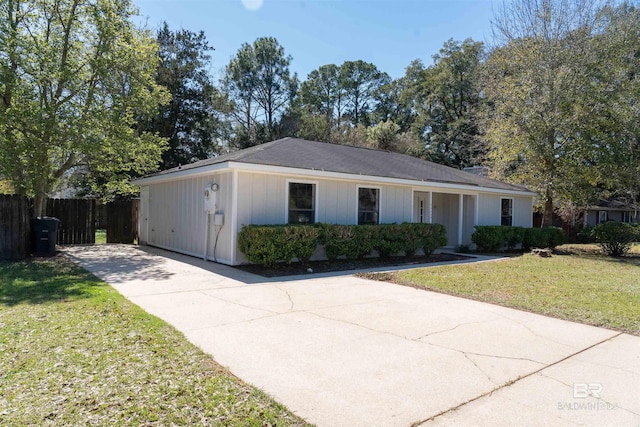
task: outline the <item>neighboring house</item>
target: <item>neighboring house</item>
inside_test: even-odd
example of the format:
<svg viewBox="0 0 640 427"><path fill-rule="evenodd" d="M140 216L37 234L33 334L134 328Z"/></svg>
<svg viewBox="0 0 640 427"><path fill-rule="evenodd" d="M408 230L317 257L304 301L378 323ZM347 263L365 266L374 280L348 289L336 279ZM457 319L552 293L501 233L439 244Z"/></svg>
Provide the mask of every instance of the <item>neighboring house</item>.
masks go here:
<svg viewBox="0 0 640 427"><path fill-rule="evenodd" d="M411 222L440 223L446 226L449 247L469 243L475 225L515 225L528 227L532 225L532 206L535 194L522 187L497 181L406 155L386 151L288 138L279 140L165 171L133 181L141 187L140 242L151 245L232 265L242 264L247 260L238 249L237 236L243 225L301 223L366 224ZM213 214L207 216L205 208Z"/></svg>
<svg viewBox="0 0 640 427"><path fill-rule="evenodd" d="M640 223L640 215L638 207L633 207L628 204L621 201L613 200L602 200L595 206L591 206L584 209L583 218L583 226L595 226L601 223L609 221L633 223Z"/></svg>

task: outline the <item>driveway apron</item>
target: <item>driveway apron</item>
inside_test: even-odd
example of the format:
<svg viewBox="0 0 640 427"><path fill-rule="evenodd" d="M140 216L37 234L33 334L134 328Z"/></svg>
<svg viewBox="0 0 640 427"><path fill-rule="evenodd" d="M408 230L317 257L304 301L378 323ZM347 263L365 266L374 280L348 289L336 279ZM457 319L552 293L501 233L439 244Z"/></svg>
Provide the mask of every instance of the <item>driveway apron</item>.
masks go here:
<svg viewBox="0 0 640 427"><path fill-rule="evenodd" d="M346 275L267 279L214 263L157 249L122 245L98 245L65 248L66 255L110 284L132 302L176 327L190 340L239 377L265 391L300 416L320 426L496 425L640 425L640 338L610 330L588 326L470 300Z"/></svg>

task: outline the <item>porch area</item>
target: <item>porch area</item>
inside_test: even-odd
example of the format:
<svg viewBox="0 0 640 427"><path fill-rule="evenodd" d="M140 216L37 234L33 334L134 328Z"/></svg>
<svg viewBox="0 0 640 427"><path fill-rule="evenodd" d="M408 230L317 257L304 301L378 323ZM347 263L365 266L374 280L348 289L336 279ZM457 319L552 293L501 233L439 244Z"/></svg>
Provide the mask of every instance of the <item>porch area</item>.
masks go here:
<svg viewBox="0 0 640 427"><path fill-rule="evenodd" d="M449 193L430 191L413 191L413 211L412 222L417 223L436 223L444 225L447 231L448 242L446 248L453 248L462 245L471 245L471 236L474 231L474 227L478 222L478 195Z"/></svg>

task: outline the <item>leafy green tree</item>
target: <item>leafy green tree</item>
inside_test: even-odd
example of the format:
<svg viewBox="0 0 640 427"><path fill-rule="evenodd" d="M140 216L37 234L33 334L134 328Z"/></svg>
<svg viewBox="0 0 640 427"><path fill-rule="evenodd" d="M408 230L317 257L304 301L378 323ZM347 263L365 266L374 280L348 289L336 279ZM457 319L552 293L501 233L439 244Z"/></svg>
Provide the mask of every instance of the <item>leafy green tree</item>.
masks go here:
<svg viewBox="0 0 640 427"><path fill-rule="evenodd" d="M593 86L597 78L592 71L600 59L591 44L597 21L596 14L599 4L594 0L547 0L539 2L524 0L514 0L500 8L493 22L495 37L500 46L493 51L487 63L484 92L491 106L486 137L489 144L493 170L501 178L526 185L540 193L544 202L543 225L551 225L555 198L571 200L599 181L597 162L600 152L596 126L599 107L587 95L593 92Z"/></svg>
<svg viewBox="0 0 640 427"><path fill-rule="evenodd" d="M391 121L398 126L398 132L404 133L410 131L416 118L416 115L412 100L407 96L408 86L407 79L403 78L399 78L391 81L379 87L374 91L373 95L375 106L372 116L375 123Z"/></svg>
<svg viewBox="0 0 640 427"><path fill-rule="evenodd" d="M151 117L158 105L168 101L167 92L154 81L157 65L157 45L151 35L138 29L131 20L134 10L129 0L0 0L0 175L9 180L17 193L35 197L35 215L43 215L45 199L65 175L78 168L108 176L109 189L115 193L126 193L130 174L141 174L156 169L166 142L150 133L140 133L135 130L136 117Z"/></svg>
<svg viewBox="0 0 640 427"><path fill-rule="evenodd" d="M233 104L233 116L237 124L235 145L242 148L264 142L278 137L277 127L278 119L286 110L290 102L297 92L299 83L296 75L291 75L289 68L292 57L286 55L283 47L272 37L258 38L252 45L245 43L227 65L223 85Z"/></svg>
<svg viewBox="0 0 640 427"><path fill-rule="evenodd" d="M257 117L258 112L256 98L257 76L255 75L256 61L253 45L244 44L226 67L225 75L222 81L223 89L229 98L232 105L230 112L232 120L235 124L235 141L230 143L238 148L245 148L258 143L254 127Z"/></svg>
<svg viewBox="0 0 640 427"><path fill-rule="evenodd" d="M302 119L304 121L303 128L310 130L310 133L317 135L317 140L329 142L332 128L336 125L338 118L342 115L344 103L344 89L340 83L340 68L334 64L328 64L322 66L317 69L312 71L301 85L300 92L300 97L303 109L306 113ZM319 117L324 118L321 124ZM321 133L317 131L321 129Z"/></svg>
<svg viewBox="0 0 640 427"><path fill-rule="evenodd" d="M481 104L481 68L484 51L483 43L468 39L462 42L450 40L445 43L438 54L433 56L433 65L420 69L421 63L415 63L407 71L406 79L411 82L406 92L414 98L413 104L418 113L413 127L424 141L425 149L422 156L436 162L459 168L477 164L483 156L485 150L481 140L481 128L479 124L479 115Z"/></svg>
<svg viewBox="0 0 640 427"><path fill-rule="evenodd" d="M347 113L351 117L351 122L355 127L359 124L370 125L369 114L374 109L374 92L384 85L389 83L390 79L388 75L378 70L374 64L365 62L361 60L355 61L347 61L340 66L340 86L344 89L345 97L347 101Z"/></svg>
<svg viewBox="0 0 640 427"><path fill-rule="evenodd" d="M153 132L168 140L169 148L162 156L162 168L165 169L207 158L217 153L219 144L225 135L225 124L222 117L224 110L224 98L215 86L208 72L211 57L208 53L214 49L209 45L203 32L195 33L187 30L171 31L165 22L157 33L160 61L156 77L157 84L164 86L171 95L171 101L166 105L161 106L157 115L147 122L139 125L146 131Z"/></svg>
<svg viewBox="0 0 640 427"><path fill-rule="evenodd" d="M598 126L599 147L604 148L597 151L600 156L594 156L604 168L600 175L602 179L599 185L600 193L599 198L613 198L625 201L631 205L640 203L640 119L640 33L640 8L628 3L623 3L616 6L606 6L600 12L600 28L592 42L592 47L597 53L598 60L594 69L598 84L592 84L592 90L589 97L599 109L595 122Z"/></svg>

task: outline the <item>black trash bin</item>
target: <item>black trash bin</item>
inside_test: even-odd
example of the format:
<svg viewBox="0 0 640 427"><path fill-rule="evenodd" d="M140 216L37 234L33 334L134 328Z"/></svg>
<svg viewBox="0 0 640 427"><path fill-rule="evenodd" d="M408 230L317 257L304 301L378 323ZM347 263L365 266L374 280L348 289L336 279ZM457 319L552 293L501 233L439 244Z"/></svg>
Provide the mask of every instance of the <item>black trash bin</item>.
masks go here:
<svg viewBox="0 0 640 427"><path fill-rule="evenodd" d="M37 217L32 220L33 238L33 252L37 255L51 256L55 254L56 250L57 236L57 232L60 221L58 218L50 217Z"/></svg>

